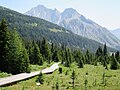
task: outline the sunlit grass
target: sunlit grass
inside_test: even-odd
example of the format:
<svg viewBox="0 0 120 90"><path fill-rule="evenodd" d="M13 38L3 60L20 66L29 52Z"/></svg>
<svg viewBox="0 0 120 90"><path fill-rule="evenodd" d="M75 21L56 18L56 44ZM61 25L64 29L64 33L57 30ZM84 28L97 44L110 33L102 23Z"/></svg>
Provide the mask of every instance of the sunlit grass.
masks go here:
<svg viewBox="0 0 120 90"><path fill-rule="evenodd" d="M62 74L59 74L59 70L57 70L53 73L52 74L44 75L44 80L45 80L43 85L37 86L36 87L36 82L35 82L37 77L35 77L31 79L24 81L18 82L17 84L10 86L2 88L0 90L55 90L55 86L57 79L59 83L59 90L73 90L72 87L72 83L71 83L72 81L70 77L71 77L72 70L74 69L76 74L75 85L75 90L84 90L85 88L84 82L86 78L88 80L87 89L88 90L120 90L120 79L119 81L120 75L120 70L105 70L102 65L97 66L89 65L84 65L84 68L78 68L76 64L74 64L76 63L72 64L70 68L69 67L65 67L62 65L59 66L62 67L62 72L63 70ZM102 80L102 76L105 71L105 75L106 85L102 84L103 78Z"/></svg>

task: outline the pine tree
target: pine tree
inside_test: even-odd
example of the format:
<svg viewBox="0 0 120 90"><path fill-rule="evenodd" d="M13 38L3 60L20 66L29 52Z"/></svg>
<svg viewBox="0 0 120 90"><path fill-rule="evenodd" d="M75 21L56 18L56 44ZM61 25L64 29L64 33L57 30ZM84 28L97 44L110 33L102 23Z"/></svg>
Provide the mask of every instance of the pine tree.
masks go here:
<svg viewBox="0 0 120 90"><path fill-rule="evenodd" d="M115 54L115 57L118 63L119 62L120 64L120 55L118 50Z"/></svg>
<svg viewBox="0 0 120 90"><path fill-rule="evenodd" d="M110 68L114 70L118 69L119 67L119 65L113 53L111 59L111 64Z"/></svg>
<svg viewBox="0 0 120 90"><path fill-rule="evenodd" d="M90 64L91 62L90 53L88 49L86 52L85 58L86 60L86 64Z"/></svg>
<svg viewBox="0 0 120 90"><path fill-rule="evenodd" d="M107 47L105 43L103 50L103 55L106 56L107 54Z"/></svg>
<svg viewBox="0 0 120 90"><path fill-rule="evenodd" d="M32 58L33 60L32 59L33 64L43 65L43 58L41 53L40 52L39 48L37 44L34 45L34 46Z"/></svg>
<svg viewBox="0 0 120 90"><path fill-rule="evenodd" d="M68 67L71 65L69 58L70 60L69 55L69 53L67 48L66 47L65 54L65 59L64 57L65 61L65 66Z"/></svg>
<svg viewBox="0 0 120 90"><path fill-rule="evenodd" d="M44 59L49 63L51 62L51 52L49 48L48 44L45 38L43 38L41 46L41 52Z"/></svg>
<svg viewBox="0 0 120 90"><path fill-rule="evenodd" d="M11 31L10 42L8 54L9 63L7 64L9 64L8 67L8 72L15 74L23 72L29 72L30 68L29 63L29 59L25 46L23 44L22 40L15 29L13 30L15 31Z"/></svg>
<svg viewBox="0 0 120 90"><path fill-rule="evenodd" d="M78 63L79 68L83 68L84 67L83 60L83 55L80 54L80 51L78 51L76 59Z"/></svg>
<svg viewBox="0 0 120 90"><path fill-rule="evenodd" d="M82 57L78 62L78 64L79 68L83 68L84 66Z"/></svg>
<svg viewBox="0 0 120 90"><path fill-rule="evenodd" d="M53 61L58 62L60 61L60 54L58 50L55 50L52 57Z"/></svg>
<svg viewBox="0 0 120 90"><path fill-rule="evenodd" d="M0 71L7 71L8 65L7 64L9 63L8 58L7 52L8 54L9 48L8 49L9 46L9 40L10 42L9 38L10 34L9 36L8 26L7 23L5 19L4 18L0 24Z"/></svg>
<svg viewBox="0 0 120 90"><path fill-rule="evenodd" d="M44 77L41 71L40 74L39 73L37 80L36 78L36 82L40 82L38 83L42 84L44 83Z"/></svg>
<svg viewBox="0 0 120 90"><path fill-rule="evenodd" d="M101 47L99 45L99 47L96 52L96 56L99 57L103 55L103 52Z"/></svg>
<svg viewBox="0 0 120 90"><path fill-rule="evenodd" d="M29 64L29 60L27 52L24 45L23 44L22 40L16 31L16 30L10 32L9 30L8 32L8 27L5 20L2 20L0 27L0 52L1 50L0 55L0 70L6 72L10 73L15 74L23 72L29 72L30 70Z"/></svg>

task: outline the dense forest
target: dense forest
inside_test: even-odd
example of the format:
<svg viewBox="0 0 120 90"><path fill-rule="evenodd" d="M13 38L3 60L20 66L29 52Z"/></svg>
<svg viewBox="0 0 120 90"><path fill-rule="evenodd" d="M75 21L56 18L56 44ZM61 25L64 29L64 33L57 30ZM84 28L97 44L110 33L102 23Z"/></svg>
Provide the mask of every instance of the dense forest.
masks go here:
<svg viewBox="0 0 120 90"><path fill-rule="evenodd" d="M11 31L12 30L14 29L12 28L16 28L16 32L17 30L19 34L22 38L23 39L27 41L32 41L30 40L38 41L43 39L41 38L45 38L47 39L49 43L54 43L58 45L60 45L64 44L66 46L73 48L80 49L85 52L87 49L91 51L91 52L95 52L95 51L98 47L99 46L103 46L103 45L93 40L88 39L74 34L68 30L66 30L66 29L55 24L53 24L49 22L39 18L29 16L21 14L15 11L2 7L0 7L0 20L2 20L2 18L6 18L8 22L8 25ZM115 51L114 49L108 48L108 51Z"/></svg>
<svg viewBox="0 0 120 90"><path fill-rule="evenodd" d="M26 39L23 40L18 33L16 29L10 30L12 28L9 28L7 23L5 19L2 19L1 23L0 24L0 63L0 71L9 73L16 74L24 72L30 72L30 64L34 64L43 65L44 62L46 62L49 64L52 62L61 62L65 67L69 67L73 62L76 62L79 68L83 68L85 64L89 64L97 66L99 64L103 65L104 68L108 70L109 69L113 69L115 70L120 68L120 57L119 52L113 53L111 56L108 52L106 44L105 43L104 47L99 46L95 53L91 53L88 49L84 54L80 49L72 49L65 45L66 44L58 45L56 44L48 41L46 38L42 38L42 40L30 40L26 41ZM110 67L107 66L110 65Z"/></svg>

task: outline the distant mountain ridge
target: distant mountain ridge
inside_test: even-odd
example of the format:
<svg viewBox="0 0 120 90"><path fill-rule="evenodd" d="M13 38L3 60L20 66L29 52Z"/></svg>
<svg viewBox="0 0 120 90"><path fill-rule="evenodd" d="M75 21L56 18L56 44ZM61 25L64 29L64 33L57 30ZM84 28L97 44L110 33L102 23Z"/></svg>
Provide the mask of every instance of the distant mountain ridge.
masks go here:
<svg viewBox="0 0 120 90"><path fill-rule="evenodd" d="M111 30L112 35L113 33L120 41L120 28L117 29L113 30Z"/></svg>
<svg viewBox="0 0 120 90"><path fill-rule="evenodd" d="M51 22L59 25L66 28L66 29L70 30L74 33L81 36L94 40L103 44L106 43L108 46L116 48L120 47L120 40L113 35L109 30L97 24L91 20L78 13L75 9L71 8L69 8L65 9L61 14L57 9L51 10L53 9L48 9L48 8L42 5L38 5L38 6L33 8L25 13L27 15L28 15L41 18Z"/></svg>

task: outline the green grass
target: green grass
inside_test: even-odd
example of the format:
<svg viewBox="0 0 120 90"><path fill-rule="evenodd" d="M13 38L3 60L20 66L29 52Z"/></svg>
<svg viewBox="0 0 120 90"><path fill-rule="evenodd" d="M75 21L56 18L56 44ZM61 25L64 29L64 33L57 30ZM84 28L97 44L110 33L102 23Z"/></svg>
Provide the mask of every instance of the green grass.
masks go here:
<svg viewBox="0 0 120 90"><path fill-rule="evenodd" d="M11 76L13 74L9 74L5 72L0 72L0 78Z"/></svg>
<svg viewBox="0 0 120 90"><path fill-rule="evenodd" d="M60 75L58 70L57 70L53 73L52 74L44 75L44 80L45 80L43 85L39 86L36 86L36 82L35 82L37 77L35 77L31 79L24 81L18 82L18 83L11 86L1 88L0 90L56 90L55 87L55 85L58 79L59 85L59 90L73 90L72 87L71 81L72 83L72 81L70 77L73 69L74 69L76 73L75 86L75 90L85 90L85 87L84 82L86 78L88 80L87 89L88 90L120 90L120 70L105 70L102 65L97 66L89 65L85 65L84 68L78 68L76 64L74 64L76 63L72 64L70 68L65 67L62 65L59 66L62 67L63 73L61 74ZM105 75L106 85L102 84L102 76L105 71Z"/></svg>
<svg viewBox="0 0 120 90"><path fill-rule="evenodd" d="M47 68L45 67L50 67L53 63L53 62L50 64L49 64L45 62L44 63L42 66L36 65L31 65L33 64L30 65L31 69L31 72L36 71L37 71Z"/></svg>

